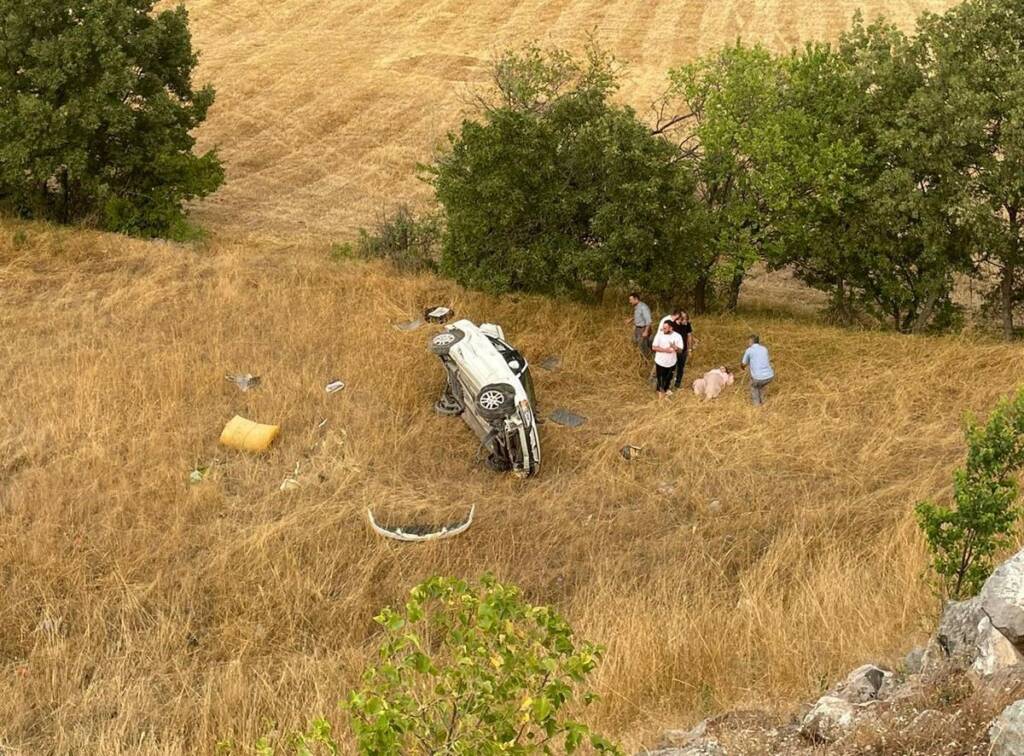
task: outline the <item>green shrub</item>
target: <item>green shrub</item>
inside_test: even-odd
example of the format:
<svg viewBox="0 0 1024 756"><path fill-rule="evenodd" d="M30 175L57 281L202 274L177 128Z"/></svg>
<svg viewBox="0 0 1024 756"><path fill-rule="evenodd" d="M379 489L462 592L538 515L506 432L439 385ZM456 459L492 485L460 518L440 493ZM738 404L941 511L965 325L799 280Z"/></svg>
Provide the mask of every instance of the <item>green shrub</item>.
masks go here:
<svg viewBox="0 0 1024 756"><path fill-rule="evenodd" d="M393 212L381 212L372 230L360 229L357 250L359 255L366 258L389 260L402 270L415 272L427 270L433 271L437 269L440 246L442 225L439 217L435 215L416 216L407 204L400 204Z"/></svg>
<svg viewBox="0 0 1024 756"><path fill-rule="evenodd" d="M485 576L475 585L454 578L434 577L413 588L403 611L385 609L374 619L384 629L378 662L364 673L363 687L351 693L344 705L350 714L360 754L522 754L572 752L584 747L598 752L620 754L620 748L565 715L568 708L580 709L597 698L592 692L577 692L599 661L604 650L588 642L577 642L567 622L550 607L527 604L518 589ZM326 720L320 717L291 743L297 753L339 753L341 746ZM265 738L257 744L257 753L272 754L272 748Z"/></svg>
<svg viewBox="0 0 1024 756"><path fill-rule="evenodd" d="M5 0L0 11L0 209L21 217L43 218L65 223L88 222L113 230L144 236L190 237L191 233L183 223L185 202L213 193L225 177L215 150L196 155L193 132L205 119L215 97L212 87L194 88L191 77L196 64L185 7L156 9L154 0L105 0L99 3L76 0Z"/></svg>
<svg viewBox="0 0 1024 756"><path fill-rule="evenodd" d="M968 453L965 466L955 471L953 501L951 505L940 505L924 501L916 507L918 522L924 533L932 556L932 563L943 597L959 600L976 594L992 571L995 554L1010 544L1010 536L1019 516L1017 506L1018 486L1013 476L1024 464L1024 388L1014 398L1001 401L983 426L970 421L966 431Z"/></svg>

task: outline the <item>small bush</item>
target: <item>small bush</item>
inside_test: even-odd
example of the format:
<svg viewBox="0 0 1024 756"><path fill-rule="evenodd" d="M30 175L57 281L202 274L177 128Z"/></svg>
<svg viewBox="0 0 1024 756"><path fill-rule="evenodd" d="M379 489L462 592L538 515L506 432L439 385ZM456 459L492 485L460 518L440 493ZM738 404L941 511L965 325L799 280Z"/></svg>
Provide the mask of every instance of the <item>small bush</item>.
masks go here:
<svg viewBox="0 0 1024 756"><path fill-rule="evenodd" d="M399 269L406 271L433 271L437 269L439 256L442 225L438 216L428 215L417 217L408 205L401 204L392 212L381 212L372 230L360 229L357 250L359 255L366 258L391 260Z"/></svg>
<svg viewBox="0 0 1024 756"><path fill-rule="evenodd" d="M1016 506L1018 487L1013 476L1024 464L1024 388L1015 397L1000 403L984 425L968 424L966 433L968 448L966 464L954 473L954 492L952 506L923 502L916 507L917 517L933 557L933 565L943 597L958 600L975 595L991 573L995 554L1010 544L1009 538L1020 514Z"/></svg>
<svg viewBox="0 0 1024 756"><path fill-rule="evenodd" d="M454 578L433 577L413 589L403 611L385 609L374 619L384 630L378 663L365 672L363 688L351 693L344 705L350 714L360 754L525 754L561 752L571 753L583 747L604 753L621 754L618 747L565 715L565 708L589 705L597 696L576 691L601 659L603 649L587 642L577 642L567 622L549 607L529 605L517 589L485 575L476 586ZM326 720L319 718L291 743L297 753L338 753L341 747ZM266 738L256 745L258 753L273 753Z"/></svg>

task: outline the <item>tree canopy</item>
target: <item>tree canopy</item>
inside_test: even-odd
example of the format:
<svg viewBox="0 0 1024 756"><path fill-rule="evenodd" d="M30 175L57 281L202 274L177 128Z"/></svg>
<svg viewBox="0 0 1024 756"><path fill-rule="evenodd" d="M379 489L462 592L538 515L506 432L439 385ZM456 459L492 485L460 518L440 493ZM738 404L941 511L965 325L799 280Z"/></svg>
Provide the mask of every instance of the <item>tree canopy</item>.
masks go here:
<svg viewBox="0 0 1024 756"><path fill-rule="evenodd" d="M630 108L613 104L611 97L617 89L617 66L611 57L592 45L581 60L562 50L544 50L534 46L504 54L493 66L492 88L478 98L480 116L466 120L428 171L447 220L441 269L468 285L497 292L521 290L598 296L608 284L640 285L665 294L686 285L695 270L687 264L695 252L694 179L672 145L653 135Z"/></svg>
<svg viewBox="0 0 1024 756"><path fill-rule="evenodd" d="M196 62L184 7L155 13L153 0L0 0L0 207L23 216L70 222L84 220L115 230L144 235L169 235L181 231L183 202L212 193L223 180L223 169L214 151L195 156L191 131L203 121L215 98L212 87L193 88L192 75Z"/></svg>
<svg viewBox="0 0 1024 756"><path fill-rule="evenodd" d="M987 292L1007 336L1014 334L1016 310L1024 298L1024 8L1017 0L968 0L942 15L924 13L913 36L882 20L867 24L858 16L836 43L812 43L783 55L738 42L670 71L668 92L656 104L652 125L615 101L619 66L592 44L583 57L534 47L506 53L494 65L491 89L477 99L478 115L465 121L429 170L447 220L442 269L469 285L498 291L599 292L608 284L642 288L658 298L734 309L744 278L755 264L791 269L803 282L830 295L833 313L843 322L869 318L904 332L947 328L957 322L956 282L974 277Z"/></svg>

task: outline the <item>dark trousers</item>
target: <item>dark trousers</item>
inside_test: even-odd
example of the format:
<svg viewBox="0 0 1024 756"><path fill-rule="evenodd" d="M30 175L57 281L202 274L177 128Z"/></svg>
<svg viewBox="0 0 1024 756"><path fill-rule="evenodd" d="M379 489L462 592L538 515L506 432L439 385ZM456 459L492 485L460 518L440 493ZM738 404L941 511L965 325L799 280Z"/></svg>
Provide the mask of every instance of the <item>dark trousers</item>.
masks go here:
<svg viewBox="0 0 1024 756"><path fill-rule="evenodd" d="M657 392L662 393L667 392L670 388L673 374L675 370L675 367L664 367L660 365L656 365L657 387Z"/></svg>
<svg viewBox="0 0 1024 756"><path fill-rule="evenodd" d="M674 371L675 378L674 385L676 389L681 387L687 356L688 350L684 350L677 354L677 362Z"/></svg>

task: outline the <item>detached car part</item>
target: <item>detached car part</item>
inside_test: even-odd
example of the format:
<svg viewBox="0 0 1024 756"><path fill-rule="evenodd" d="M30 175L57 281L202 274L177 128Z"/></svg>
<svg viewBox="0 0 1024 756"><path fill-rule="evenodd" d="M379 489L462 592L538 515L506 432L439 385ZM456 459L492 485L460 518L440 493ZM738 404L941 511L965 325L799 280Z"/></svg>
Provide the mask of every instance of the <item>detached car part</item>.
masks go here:
<svg viewBox="0 0 1024 756"><path fill-rule="evenodd" d="M367 515L371 526L375 532L384 537L405 542L423 542L451 537L466 531L472 523L475 511L475 505L473 505L467 519L460 523L444 525L435 530L413 525L401 527L388 527L380 525L376 520L371 510L367 508Z"/></svg>
<svg viewBox="0 0 1024 756"><path fill-rule="evenodd" d="M449 325L430 340L429 349L440 358L446 373L446 384L442 396L435 404L435 411L440 415L461 416L478 437L488 454L487 463L492 469L504 471L510 470L524 476L532 476L539 470L541 455L535 411L536 401L528 363L521 354L506 342L501 327L494 324L482 324L478 326L467 320L461 320Z"/></svg>

